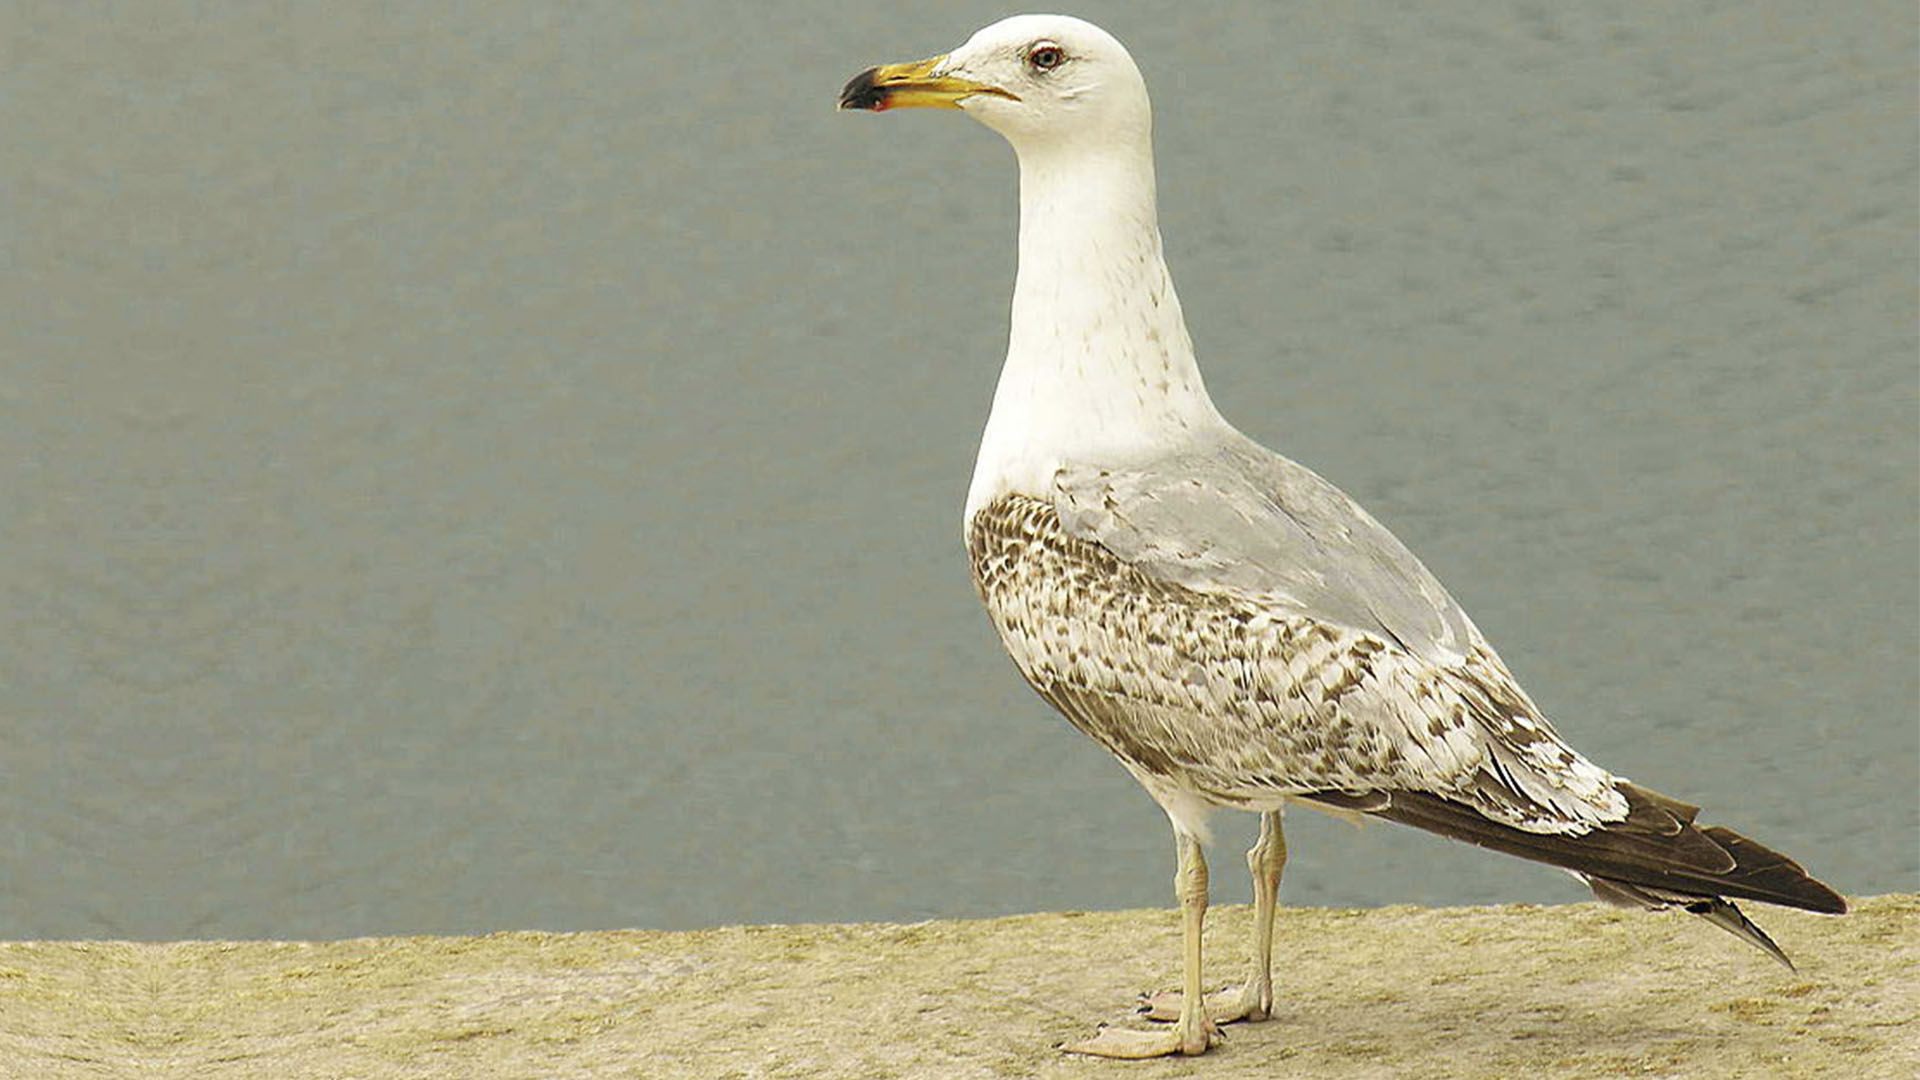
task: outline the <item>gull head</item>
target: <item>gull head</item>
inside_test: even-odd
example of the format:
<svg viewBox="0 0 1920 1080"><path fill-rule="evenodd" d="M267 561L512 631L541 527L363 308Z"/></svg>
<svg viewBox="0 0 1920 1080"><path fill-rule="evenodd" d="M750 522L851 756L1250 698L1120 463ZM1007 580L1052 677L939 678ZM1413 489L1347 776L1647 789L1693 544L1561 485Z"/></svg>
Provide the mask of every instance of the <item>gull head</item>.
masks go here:
<svg viewBox="0 0 1920 1080"><path fill-rule="evenodd" d="M1007 139L1018 152L1082 145L1136 144L1150 142L1150 109L1143 79L1126 49L1107 32L1081 19L1057 15L1020 15L986 26L953 52L916 62L882 65L855 76L842 91L839 108L876 111L909 107L956 109L967 113Z"/></svg>

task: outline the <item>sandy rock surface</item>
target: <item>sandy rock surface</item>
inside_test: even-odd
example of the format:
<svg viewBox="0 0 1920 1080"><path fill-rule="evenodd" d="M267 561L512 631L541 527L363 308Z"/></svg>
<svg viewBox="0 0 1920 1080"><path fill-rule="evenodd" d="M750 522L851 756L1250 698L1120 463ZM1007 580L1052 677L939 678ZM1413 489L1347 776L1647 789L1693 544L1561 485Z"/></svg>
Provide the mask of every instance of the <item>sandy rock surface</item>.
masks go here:
<svg viewBox="0 0 1920 1080"><path fill-rule="evenodd" d="M1274 1022L1229 1028L1229 1041L1204 1057L1129 1064L1070 1057L1052 1049L1106 1021L1130 1023L1136 995L1176 980L1178 925L1173 911L1050 914L921 924L734 927L694 932L504 933L475 938L395 938L324 942L42 942L0 944L0 1077L382 1078L1139 1077L1423 1077L1911 1078L1920 1074L1920 895L1863 898L1845 919L1756 907L1754 914L1800 964L1792 973L1694 919L1579 906L1369 910L1283 909L1276 950L1281 1002ZM1209 925L1210 986L1240 977L1248 909L1216 908Z"/></svg>

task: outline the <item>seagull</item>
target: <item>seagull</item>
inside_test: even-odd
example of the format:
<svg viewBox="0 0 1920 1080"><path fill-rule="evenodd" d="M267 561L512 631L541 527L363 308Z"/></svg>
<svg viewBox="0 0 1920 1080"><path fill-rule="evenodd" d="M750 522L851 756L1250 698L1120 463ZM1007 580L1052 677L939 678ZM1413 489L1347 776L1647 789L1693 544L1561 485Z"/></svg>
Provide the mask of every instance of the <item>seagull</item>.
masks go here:
<svg viewBox="0 0 1920 1080"><path fill-rule="evenodd" d="M1129 52L1103 29L1070 16L1020 15L987 26L950 54L869 69L847 83L838 103L847 110L958 109L1005 137L1018 155L1021 217L1009 343L963 511L962 529L976 588L1007 651L1028 683L1071 724L1109 750L1165 811L1175 834L1184 949L1182 991L1149 999L1148 1016L1172 1024L1143 1030L1111 1026L1062 1050L1117 1059L1203 1053L1220 1038L1218 1024L1273 1015L1272 933L1286 851L1281 814L1289 802L1359 819L1387 819L1566 870L1612 905L1694 912L1789 965L1786 954L1732 902L1739 898L1841 915L1846 901L1790 859L1724 827L1695 825L1699 809L1608 772L1566 743L1441 583L1383 526L1328 480L1244 436L1221 416L1203 384L1158 234L1149 95ZM1221 807L1260 814L1260 837L1247 856L1255 897L1251 974L1244 986L1203 996L1201 931L1208 902L1208 814Z"/></svg>

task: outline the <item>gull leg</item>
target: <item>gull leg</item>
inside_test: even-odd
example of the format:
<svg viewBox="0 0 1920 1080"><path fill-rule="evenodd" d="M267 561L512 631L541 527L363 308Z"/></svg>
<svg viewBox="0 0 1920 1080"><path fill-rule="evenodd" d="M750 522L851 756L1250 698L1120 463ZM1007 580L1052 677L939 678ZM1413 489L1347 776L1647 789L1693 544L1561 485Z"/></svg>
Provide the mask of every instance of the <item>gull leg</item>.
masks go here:
<svg viewBox="0 0 1920 1080"><path fill-rule="evenodd" d="M1183 1006L1173 1027L1149 1031L1105 1027L1091 1039L1063 1047L1069 1052L1116 1058L1148 1058L1175 1054L1200 1055L1220 1037L1217 1026L1207 1015L1201 991L1202 932L1208 900L1208 871L1199 841L1177 831L1178 865L1175 882L1183 919Z"/></svg>
<svg viewBox="0 0 1920 1080"><path fill-rule="evenodd" d="M1240 995L1240 1017L1250 1021L1265 1020L1271 1016L1273 1007L1271 965L1274 924L1277 912L1277 892L1287 858L1281 809L1263 812L1260 838L1246 856L1253 885L1255 906L1250 976Z"/></svg>
<svg viewBox="0 0 1920 1080"><path fill-rule="evenodd" d="M1271 966L1273 931L1277 910L1277 894L1287 855L1280 809L1262 814L1260 838L1245 856L1253 884L1255 903L1250 975L1243 987L1226 989L1209 996L1206 1012L1217 1023L1266 1020L1272 1015L1273 1001ZM1169 992L1150 996L1141 1010L1149 1019L1159 1021L1174 1021L1184 1009L1187 994Z"/></svg>

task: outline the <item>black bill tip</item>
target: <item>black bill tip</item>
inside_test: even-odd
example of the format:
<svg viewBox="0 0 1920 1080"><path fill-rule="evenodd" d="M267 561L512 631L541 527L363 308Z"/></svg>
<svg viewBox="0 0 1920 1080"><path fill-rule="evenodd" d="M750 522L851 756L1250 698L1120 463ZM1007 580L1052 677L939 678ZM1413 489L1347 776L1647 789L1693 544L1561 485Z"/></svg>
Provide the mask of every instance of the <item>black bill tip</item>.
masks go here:
<svg viewBox="0 0 1920 1080"><path fill-rule="evenodd" d="M841 92L838 108L842 110L866 110L875 111L884 109L888 91L876 83L876 76L880 69L875 67L862 72L849 81Z"/></svg>

